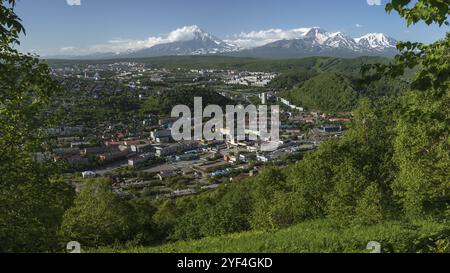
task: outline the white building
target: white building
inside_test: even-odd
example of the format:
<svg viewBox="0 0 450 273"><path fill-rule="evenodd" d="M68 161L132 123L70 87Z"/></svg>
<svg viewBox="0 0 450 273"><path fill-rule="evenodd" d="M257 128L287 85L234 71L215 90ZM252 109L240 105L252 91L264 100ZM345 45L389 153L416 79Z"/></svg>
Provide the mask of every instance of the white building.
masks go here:
<svg viewBox="0 0 450 273"><path fill-rule="evenodd" d="M82 175L83 179L92 178L97 176L98 175L94 172L90 171L84 171L86 172L82 172Z"/></svg>

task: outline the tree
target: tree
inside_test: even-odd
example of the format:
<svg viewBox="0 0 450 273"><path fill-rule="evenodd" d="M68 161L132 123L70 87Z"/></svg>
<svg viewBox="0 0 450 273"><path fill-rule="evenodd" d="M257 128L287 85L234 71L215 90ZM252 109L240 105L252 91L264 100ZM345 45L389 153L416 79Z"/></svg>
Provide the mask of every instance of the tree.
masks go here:
<svg viewBox="0 0 450 273"><path fill-rule="evenodd" d="M153 220L153 217L156 211L156 209L153 204L152 200L144 198L139 198L129 201L135 213L133 221L136 226L136 234L133 238L135 244L144 245L148 245L153 243L159 240L157 237L157 229L156 225Z"/></svg>
<svg viewBox="0 0 450 273"><path fill-rule="evenodd" d="M399 171L393 184L393 190L407 217L412 218L424 217L428 215L444 219L450 203L450 180L447 173L450 168L450 147L448 136L450 129L449 113L450 97L450 32L445 38L430 45L419 43L404 42L397 45L400 54L396 56L393 63L389 65L382 65L368 66L363 69L363 73L369 80L387 75L396 78L401 77L407 69L416 69L416 73L411 82L409 91L401 100L397 114L396 125L393 131L396 135L394 142L394 159ZM429 25L433 23L448 25L448 19L450 3L448 0L419 0L411 8L409 0L395 0L385 6L387 11L395 10L408 21L408 25L423 21Z"/></svg>
<svg viewBox="0 0 450 273"><path fill-rule="evenodd" d="M110 245L116 243L123 243L133 239L138 227L134 208L124 200L122 200L118 195L112 192L108 181L104 180L89 180L83 186L83 190L78 195L75 200L74 206L65 212L63 221L61 227L61 235L68 241L78 241L81 245L94 247Z"/></svg>
<svg viewBox="0 0 450 273"><path fill-rule="evenodd" d="M400 111L403 113L398 117L396 129L397 137L395 141L395 160L399 168L399 173L394 185L395 192L403 206L406 214L411 218L415 218L430 215L442 217L445 210L450 203L450 181L449 177L450 163L450 143L448 138L450 130L450 81L445 89L431 89L427 91L411 91L403 98Z"/></svg>
<svg viewBox="0 0 450 273"><path fill-rule="evenodd" d="M225 187L220 188L217 192L211 194L210 198L202 200L201 204L197 207L195 212L198 216L201 236L218 236L230 233L246 231L250 229L249 219L252 210L251 187L251 183L245 182L237 184L230 184Z"/></svg>
<svg viewBox="0 0 450 273"><path fill-rule="evenodd" d="M333 191L332 178L334 174L333 170L333 166L338 164L342 152L339 148L337 141L334 140L323 143L318 150L311 154L307 154L304 159L291 167L288 172L288 181L292 188L295 195L294 201L297 212L297 221L322 218L326 215L326 196Z"/></svg>
<svg viewBox="0 0 450 273"><path fill-rule="evenodd" d="M254 188L252 192L253 206L253 210L250 221L251 225L253 229L269 230L291 225L293 222L295 217L292 215L292 211L287 209L289 202L285 203L284 196L291 191L290 187L286 182L286 175L280 170L273 167L270 167L263 170L263 172L258 175L253 182L254 184Z"/></svg>
<svg viewBox="0 0 450 273"><path fill-rule="evenodd" d="M447 0L419 0L411 7L412 0L394 0L386 4L386 11L390 13L390 12L394 10L399 13L399 15L407 20L408 26L417 22L422 21L429 25L433 23L437 23L441 26L442 24L449 25L447 17L450 13L450 8L449 10L450 2Z"/></svg>
<svg viewBox="0 0 450 273"><path fill-rule="evenodd" d="M55 250L58 246L57 231L61 222L64 211L70 204L73 191L66 182L52 182L51 178L58 169L49 162L45 130L51 125L53 120L45 110L53 95L60 89L58 85L50 76L48 66L40 61L36 56L20 53L12 47L19 44L19 34L24 33L24 29L14 10L16 0L1 1L0 8L0 207L0 252L38 252Z"/></svg>

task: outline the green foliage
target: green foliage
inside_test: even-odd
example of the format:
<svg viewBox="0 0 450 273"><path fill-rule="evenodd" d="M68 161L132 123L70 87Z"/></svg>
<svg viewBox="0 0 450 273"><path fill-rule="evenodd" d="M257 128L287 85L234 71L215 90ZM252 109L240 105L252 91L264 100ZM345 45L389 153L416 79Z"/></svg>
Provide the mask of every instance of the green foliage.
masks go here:
<svg viewBox="0 0 450 273"><path fill-rule="evenodd" d="M295 70L286 72L279 75L272 80L270 84L270 87L278 90L290 90L296 86L303 84L305 81L313 77L316 73L305 69L298 69L300 70Z"/></svg>
<svg viewBox="0 0 450 273"><path fill-rule="evenodd" d="M249 183L228 185L218 191L202 196L190 198L177 202L177 210L180 214L176 223L172 223L173 228L169 238L173 240L181 240L194 239L209 236L216 236L236 232L248 230L250 228L249 217L252 210L251 191Z"/></svg>
<svg viewBox="0 0 450 273"><path fill-rule="evenodd" d="M297 221L305 219L314 219L326 216L341 225L378 222L388 217L389 212L396 211L391 191L391 186L395 172L395 166L392 160L393 154L392 136L390 131L394 125L392 119L389 119L396 106L396 99L385 100L376 104L366 100L361 101L359 106L355 112L355 119L352 125L352 129L344 135L340 141L330 141L321 145L315 153L307 155L303 160L292 167L287 183L292 183L296 198ZM378 214L370 215L373 210L378 210ZM374 202L372 208L370 200Z"/></svg>
<svg viewBox="0 0 450 273"><path fill-rule="evenodd" d="M181 211L177 206L176 201L172 200L166 200L161 204L159 204L157 210L153 216L153 221L155 224L157 229L157 233L158 237L160 237L162 241L167 238L172 234L173 234L174 228L178 220L181 215Z"/></svg>
<svg viewBox="0 0 450 273"><path fill-rule="evenodd" d="M450 128L450 112L449 108L450 102L450 85L442 92L412 92L403 98L401 108L403 114L399 117L395 130L398 136L395 142L395 159L399 167L399 173L395 182L395 193L400 199L408 216L413 217L422 217L426 215L443 216L446 207L450 202L450 181L449 177L450 163L450 143L448 139Z"/></svg>
<svg viewBox="0 0 450 273"><path fill-rule="evenodd" d="M447 0L422 0L416 1L412 7L410 4L414 1L408 0L393 0L386 5L386 11L390 13L393 10L397 11L399 15L407 20L408 26L415 24L420 21L424 21L425 23L429 25L433 23L437 23L441 26L442 24L449 25L447 17L450 13L450 2Z"/></svg>
<svg viewBox="0 0 450 273"><path fill-rule="evenodd" d="M409 88L409 87L406 81L407 79L394 79L388 76L382 78L378 80L372 81L366 85L361 86L358 82L355 85L355 89L363 91L360 92L360 96L371 99L376 100L380 98L389 97L398 97L404 94Z"/></svg>
<svg viewBox="0 0 450 273"><path fill-rule="evenodd" d="M290 59L274 60L250 58L241 58L222 56L171 56L167 57L144 58L139 60L133 59L120 59L120 61L126 61L139 62L150 65L157 68L176 69L180 68L189 69L224 69L242 71L267 72L283 73L293 71L308 71L313 73L318 72L340 72L347 75L358 76L360 71L360 67L365 64L373 64L380 63L387 64L391 60L380 57L360 57L352 59L325 57L312 57L297 59ZM118 60L88 60L84 61L80 60L49 60L50 64L55 67L71 66L75 64L82 66L93 64L108 64Z"/></svg>
<svg viewBox="0 0 450 273"><path fill-rule="evenodd" d="M288 202L284 202L286 195L289 191L285 176L282 171L274 168L267 168L252 181L254 183L253 188L253 196L254 203L253 211L251 215L251 224L253 229L258 230L269 230L287 226L293 223L294 215L289 215L291 211L287 210Z"/></svg>
<svg viewBox="0 0 450 273"><path fill-rule="evenodd" d="M353 221L357 224L365 225L366 226L381 223L385 216L385 209L383 205L383 195L381 191L376 184L370 184L365 190L361 197L357 200L356 209L356 217Z"/></svg>
<svg viewBox="0 0 450 273"><path fill-rule="evenodd" d="M414 225L404 225L398 222L388 222L366 227L352 227L336 228L333 223L325 220L317 220L309 221L282 230L265 232L259 231L254 231L204 239L196 241L178 242L156 247L140 247L124 249L104 248L92 250L94 252L151 253L343 253L370 253L366 248L369 241L376 241L381 243L383 253L449 252L448 244L449 230L447 225L429 222L419 222Z"/></svg>
<svg viewBox="0 0 450 273"><path fill-rule="evenodd" d="M450 67L450 32L445 38L430 45L406 42L398 45L401 52L395 59L394 63L389 65L378 65L365 67L363 71L369 81L383 75L389 75L394 78L402 76L406 70L414 68L416 72L410 86L411 91L402 97L393 131L397 136L394 140L394 159L399 171L393 185L393 193L398 199L406 216L412 219L428 216L440 218L449 218L446 214L450 201L448 170L450 166L448 133L450 124L449 117ZM421 20L428 24L435 22L440 24L444 23L448 24L447 18L449 7L448 1L418 1L412 9L404 7L411 1L394 1L386 7L396 10L411 23L415 23Z"/></svg>
<svg viewBox="0 0 450 273"><path fill-rule="evenodd" d="M89 180L83 186L83 190L77 196L74 203L74 206L65 212L63 221L61 227L61 236L67 241L78 241L82 245L95 247L109 245L113 244L117 242L122 243L132 239L137 225L136 216L132 206L111 191L109 183L105 180ZM145 219L139 219L147 226L149 222Z"/></svg>
<svg viewBox="0 0 450 273"><path fill-rule="evenodd" d="M334 72L324 72L302 82L295 88L289 92L285 93L284 96L291 100L295 104L306 108L312 110L320 111L328 113L347 112L355 108L359 99L364 98L376 99L386 97L400 96L409 88L404 79L395 79L388 77L374 79L362 85L359 81L354 79L353 76Z"/></svg>
<svg viewBox="0 0 450 273"><path fill-rule="evenodd" d="M345 158L343 162L335 167L332 184L334 184L334 189L326 198L327 206L326 210L328 217L343 225L347 225L351 223L356 213L356 206L361 194L366 186L367 182L366 178L357 167L351 158Z"/></svg>
<svg viewBox="0 0 450 273"><path fill-rule="evenodd" d="M295 206L298 210L298 216L297 221L308 219L315 219L324 217L326 208L325 197L332 189L330 178L333 176L332 164L337 160L339 154L338 150L334 149L336 143L332 142L326 142L315 153L305 156L304 160L299 162L292 166L288 173L288 180L293 186L294 192L296 197L295 202L296 202Z"/></svg>
<svg viewBox="0 0 450 273"><path fill-rule="evenodd" d="M3 50L3 47L13 44L19 44L19 40L18 40L20 33L25 33L25 30L23 26L19 17L15 14L14 9L17 0L2 0L2 2L0 5L0 43Z"/></svg>
<svg viewBox="0 0 450 273"><path fill-rule="evenodd" d="M448 32L445 38L428 46L421 43L400 42L397 46L401 53L395 57L394 62L390 64L380 64L364 65L362 69L362 73L365 79L366 83L388 76L392 78L398 78L404 76L408 69L415 69L416 73L411 80L410 89L425 91L433 89L438 90L444 90L448 86L450 65L449 60L450 35Z"/></svg>
<svg viewBox="0 0 450 273"><path fill-rule="evenodd" d="M157 209L154 205L153 201L148 199L142 198L137 199L133 199L130 203L133 212L135 212L132 220L134 225L136 226L135 233L133 240L133 243L137 245L149 245L159 241L156 224L154 222L153 217Z"/></svg>
<svg viewBox="0 0 450 273"><path fill-rule="evenodd" d="M352 83L345 77L336 73L330 73L322 73L305 82L301 87L292 91L291 95L294 104L299 105L312 110L318 110L326 112L337 112L350 111L355 105L357 100L358 94L353 88Z"/></svg>
<svg viewBox="0 0 450 273"><path fill-rule="evenodd" d="M45 129L49 127L54 120L45 111L51 99L60 88L50 76L48 66L40 61L36 56L21 54L12 47L18 43L19 34L24 31L20 21L14 11L15 1L11 0L0 3L0 159L0 203L2 208L0 212L0 252L29 252L50 251L56 249L58 245L58 239L57 232L64 212L71 203L73 190L66 182L58 180L51 181L51 177L57 173L58 167L48 161L48 154L49 150L46 141Z"/></svg>

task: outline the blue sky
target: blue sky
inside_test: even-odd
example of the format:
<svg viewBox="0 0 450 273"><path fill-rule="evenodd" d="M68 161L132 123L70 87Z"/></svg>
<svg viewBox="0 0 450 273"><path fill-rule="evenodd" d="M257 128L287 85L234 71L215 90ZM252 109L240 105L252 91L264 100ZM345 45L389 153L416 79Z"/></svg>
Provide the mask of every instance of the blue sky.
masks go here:
<svg viewBox="0 0 450 273"><path fill-rule="evenodd" d="M450 31L448 27L427 26L421 23L408 29L405 22L395 13L389 15L384 12L385 0L181 0L35 0L20 0L17 6L17 12L22 19L27 30L27 36L22 39L22 49L44 55L68 54L76 52L108 51L108 46L121 45L134 45L144 41L152 41L160 37L165 37L174 30L184 26L197 25L222 39L231 39L242 32L247 33L275 28L285 30L307 27L318 26L332 32L340 31L352 37L358 37L371 32L382 32L399 40L421 41L428 43L443 37L446 31ZM68 5L72 1L76 5Z"/></svg>

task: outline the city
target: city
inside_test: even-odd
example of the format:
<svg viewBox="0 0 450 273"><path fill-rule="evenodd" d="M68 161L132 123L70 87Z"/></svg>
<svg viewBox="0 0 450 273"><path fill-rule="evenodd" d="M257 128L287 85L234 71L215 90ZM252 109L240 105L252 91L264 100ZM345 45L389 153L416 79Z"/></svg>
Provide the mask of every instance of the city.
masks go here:
<svg viewBox="0 0 450 273"><path fill-rule="evenodd" d="M51 157L67 164L67 175L76 181L94 177L105 177L113 183L114 191L132 198L136 196L150 196L154 198L174 198L214 189L223 183L235 182L247 177L255 175L267 164L286 164L312 151L327 139L339 138L345 130L345 123L352 120L351 113L338 113L332 116L316 112L308 112L279 96L280 91L270 86L271 80L277 77L272 73L211 69L159 68L136 62L115 62L115 63L96 65L90 64L83 68L76 64L69 66L57 66L51 69L54 77L64 84L68 93L82 93L83 96L72 97L72 105L81 104L85 97L96 100L102 100L102 96L113 94L125 94L131 100L144 103L148 99L176 86L194 86L214 90L217 96L221 96L236 104L282 104L282 122L280 130L281 139L277 150L270 152L260 152L258 141L203 141L175 142L172 138L171 128L177 118L162 114L137 115L123 120L113 117L100 126L96 124L92 126L71 120L55 128L48 128L48 132L55 138L57 145ZM74 184L81 186L82 182Z"/></svg>

